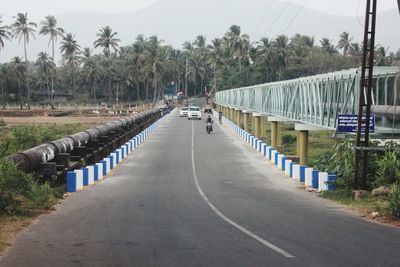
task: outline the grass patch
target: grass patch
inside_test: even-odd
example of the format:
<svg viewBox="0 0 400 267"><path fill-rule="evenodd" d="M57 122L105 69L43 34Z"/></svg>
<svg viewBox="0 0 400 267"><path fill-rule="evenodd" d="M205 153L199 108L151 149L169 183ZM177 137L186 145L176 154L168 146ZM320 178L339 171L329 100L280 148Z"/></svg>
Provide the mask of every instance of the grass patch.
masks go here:
<svg viewBox="0 0 400 267"><path fill-rule="evenodd" d="M333 200L341 204L345 205L354 210L366 216L370 216L372 212L377 212L384 217L391 218L391 212L389 206L389 198L384 196L369 196L365 198L361 199L353 199L351 195L351 191L346 191L340 190L338 191L325 191L321 193L321 197Z"/></svg>

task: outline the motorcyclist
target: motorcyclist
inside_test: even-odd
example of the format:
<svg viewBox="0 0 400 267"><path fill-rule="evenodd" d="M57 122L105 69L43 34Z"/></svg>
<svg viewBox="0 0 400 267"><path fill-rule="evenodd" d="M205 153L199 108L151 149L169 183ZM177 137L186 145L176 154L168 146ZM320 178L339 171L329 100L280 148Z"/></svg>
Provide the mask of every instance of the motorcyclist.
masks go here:
<svg viewBox="0 0 400 267"><path fill-rule="evenodd" d="M218 113L219 121L220 124L222 124L222 118L223 114L221 108Z"/></svg>
<svg viewBox="0 0 400 267"><path fill-rule="evenodd" d="M209 123L210 123L211 130L212 132L213 126L212 128L213 121L211 117L211 115L208 115L207 119L206 120L206 131Z"/></svg>
<svg viewBox="0 0 400 267"><path fill-rule="evenodd" d="M206 118L206 123L213 123L213 121L210 114L209 116L208 114L207 120Z"/></svg>

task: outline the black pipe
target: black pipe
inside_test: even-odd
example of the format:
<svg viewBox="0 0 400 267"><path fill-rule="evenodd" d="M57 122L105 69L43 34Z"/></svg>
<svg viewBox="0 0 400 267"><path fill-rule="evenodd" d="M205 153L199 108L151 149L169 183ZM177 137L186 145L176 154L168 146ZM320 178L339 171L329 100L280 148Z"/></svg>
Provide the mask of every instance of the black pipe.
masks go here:
<svg viewBox="0 0 400 267"><path fill-rule="evenodd" d="M89 141L98 139L112 132L117 132L118 129L122 129L125 127L132 127L137 124L142 124L144 119L149 117L154 114L160 113L160 109L164 110L168 107L164 105L160 108L155 108L128 116L124 118L121 118L115 121L103 124L87 130L57 140L51 141L45 143L22 152L10 156L14 163L21 169L27 172L36 170L43 163L53 160L57 154L68 153L75 149L74 148L86 145Z"/></svg>

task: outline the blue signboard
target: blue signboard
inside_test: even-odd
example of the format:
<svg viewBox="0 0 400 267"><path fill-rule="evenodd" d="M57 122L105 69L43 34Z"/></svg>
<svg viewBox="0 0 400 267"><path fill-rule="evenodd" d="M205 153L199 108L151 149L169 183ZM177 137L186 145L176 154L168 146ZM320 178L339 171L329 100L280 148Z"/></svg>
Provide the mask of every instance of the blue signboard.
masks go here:
<svg viewBox="0 0 400 267"><path fill-rule="evenodd" d="M338 115L337 128L337 132L340 133L357 133L358 123L358 115L354 114L340 114ZM370 133L374 133L375 127L375 114L371 114L370 117L370 129ZM366 115L362 115L362 127L361 131L365 133Z"/></svg>

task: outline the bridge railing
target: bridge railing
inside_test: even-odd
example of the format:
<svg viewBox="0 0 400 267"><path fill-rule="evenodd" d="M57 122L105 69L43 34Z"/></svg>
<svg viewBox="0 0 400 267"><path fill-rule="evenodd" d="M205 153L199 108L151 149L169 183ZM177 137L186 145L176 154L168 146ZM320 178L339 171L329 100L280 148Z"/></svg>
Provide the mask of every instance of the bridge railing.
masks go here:
<svg viewBox="0 0 400 267"><path fill-rule="evenodd" d="M217 104L266 114L286 119L310 124L329 129L336 129L337 117L338 114L356 114L358 109L358 101L360 81L360 69L350 69L347 70L289 80L263 84L217 92L216 97ZM399 67L374 67L373 101L373 105L400 105L397 87L397 80L399 76Z"/></svg>

